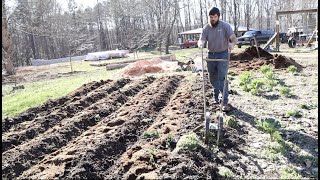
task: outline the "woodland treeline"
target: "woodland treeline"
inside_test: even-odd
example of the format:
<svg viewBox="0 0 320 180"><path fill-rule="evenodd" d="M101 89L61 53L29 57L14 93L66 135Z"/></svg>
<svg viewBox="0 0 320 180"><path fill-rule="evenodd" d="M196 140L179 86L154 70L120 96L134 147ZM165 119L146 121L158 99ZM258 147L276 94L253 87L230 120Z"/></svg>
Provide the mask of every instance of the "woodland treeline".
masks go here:
<svg viewBox="0 0 320 180"><path fill-rule="evenodd" d="M197 0L96 0L94 8L84 7L78 4L76 0L68 0L68 8L63 10L59 0L11 0L10 6L3 0L2 1L2 63L6 67L30 65L32 59L53 59L69 56L70 51L72 55L83 55L90 52L116 49L145 50L152 48L156 48L164 53L169 53L169 46L177 42L178 33L196 28L203 27L208 21L208 9L214 5L221 10L221 19L236 26L235 31L239 25L249 28L266 29L275 30L275 12L281 10L291 10L317 8L318 4L316 0ZM315 14L297 14L281 16L281 31L285 32L288 27L296 26L304 20L314 21Z"/></svg>

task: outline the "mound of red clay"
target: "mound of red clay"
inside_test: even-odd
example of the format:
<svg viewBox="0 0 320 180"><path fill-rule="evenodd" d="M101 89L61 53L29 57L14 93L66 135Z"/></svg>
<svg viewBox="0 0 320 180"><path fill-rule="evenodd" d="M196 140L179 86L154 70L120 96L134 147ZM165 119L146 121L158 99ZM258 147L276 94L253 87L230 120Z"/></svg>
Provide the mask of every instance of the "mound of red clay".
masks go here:
<svg viewBox="0 0 320 180"><path fill-rule="evenodd" d="M127 76L138 76L142 75L146 73L155 73L159 72L163 70L161 67L157 66L159 64L163 61L162 60L158 58L155 58L151 60L141 60L131 64L125 69L123 74Z"/></svg>

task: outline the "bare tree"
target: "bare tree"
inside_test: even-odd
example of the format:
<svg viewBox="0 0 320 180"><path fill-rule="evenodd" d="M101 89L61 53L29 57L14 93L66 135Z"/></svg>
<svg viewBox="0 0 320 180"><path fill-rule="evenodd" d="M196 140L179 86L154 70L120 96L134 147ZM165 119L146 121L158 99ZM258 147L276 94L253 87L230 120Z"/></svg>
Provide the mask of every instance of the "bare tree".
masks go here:
<svg viewBox="0 0 320 180"><path fill-rule="evenodd" d="M4 62L6 72L10 75L12 75L14 74L13 57L13 47L12 42L11 35L8 29L8 21L6 13L5 0L2 0L2 51L4 54L4 58L5 64Z"/></svg>
<svg viewBox="0 0 320 180"><path fill-rule="evenodd" d="M203 6L202 1L199 1L200 11L199 16L200 14L200 20L201 26L202 28L204 24L203 21Z"/></svg>
<svg viewBox="0 0 320 180"><path fill-rule="evenodd" d="M226 0L222 0L220 1L221 5L221 19L225 21L226 21L227 4Z"/></svg>
<svg viewBox="0 0 320 180"><path fill-rule="evenodd" d="M171 0L173 1L169 1L169 5L173 8L170 9L170 17L172 17L171 19L171 23L169 27L168 27L166 31L167 31L166 38L165 53L168 54L169 54L170 37L173 29L173 27L177 18L177 16L179 12L179 7L178 0Z"/></svg>
<svg viewBox="0 0 320 180"><path fill-rule="evenodd" d="M232 3L228 3L228 5L227 3L228 9L232 9L232 11L229 11L230 15L232 18L234 26L234 33L237 34L239 25L239 4L241 4L240 0L233 0Z"/></svg>

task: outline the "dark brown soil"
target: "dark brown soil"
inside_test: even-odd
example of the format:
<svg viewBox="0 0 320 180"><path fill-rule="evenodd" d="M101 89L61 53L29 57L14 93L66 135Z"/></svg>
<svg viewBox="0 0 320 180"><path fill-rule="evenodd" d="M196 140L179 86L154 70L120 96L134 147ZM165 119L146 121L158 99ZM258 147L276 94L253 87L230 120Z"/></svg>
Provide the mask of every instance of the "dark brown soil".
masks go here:
<svg viewBox="0 0 320 180"><path fill-rule="evenodd" d="M286 57L282 55L273 55L262 49L262 48L258 47L260 56L260 59L257 52L256 47L250 47L245 49L245 51L237 54L231 54L230 60L231 60L229 65L230 69L233 73L238 74L242 71L256 70L260 68L260 66L265 65L270 65L277 69L287 68L291 65L292 65L298 68L298 72L302 70L303 66L301 65L291 58Z"/></svg>
<svg viewBox="0 0 320 180"><path fill-rule="evenodd" d="M14 118L21 120L6 127L3 133L2 166L2 177L6 179L18 178L45 178L49 179L58 178L105 179L112 178L150 178L154 174L158 178L187 178L191 179L205 177L209 174L212 178L217 177L217 162L222 163L216 155L208 152L205 147L198 149L194 152L183 151L178 154L174 153L175 145L179 137L191 131L196 127L203 123L203 110L200 81L191 81L182 76L177 75L158 78L148 77L134 80L126 79L121 79L117 81L106 81L85 85L64 98L48 101L43 105L29 110L22 115ZM230 134L235 133L232 129L226 129L226 138L220 150L233 148L242 145L241 136ZM159 137L154 139L144 139L143 134L151 130L159 131ZM150 163L150 157L145 153L152 147L156 147L155 163ZM174 141L170 143L170 146L166 146L166 139L170 133L174 135ZM22 116L31 113L35 115L29 120L22 120ZM216 111L218 107L211 105L211 111ZM57 112L65 113L65 116L57 115ZM211 97L213 92L208 92L207 97ZM194 163L196 167L190 166Z"/></svg>
<svg viewBox="0 0 320 180"><path fill-rule="evenodd" d="M275 67L276 69L287 68L292 65L295 65L293 66L297 67L298 71L301 71L303 67L302 65L301 65L291 58L286 57L282 55L278 55L276 54L274 59L273 60L274 67Z"/></svg>
<svg viewBox="0 0 320 180"><path fill-rule="evenodd" d="M255 58L259 58L259 57L260 54L260 58L262 58L268 60L273 58L273 55L262 49L263 48L258 47L259 54L258 56L258 53L256 47L248 47L243 52L236 54L231 53L230 61L231 60L251 60Z"/></svg>

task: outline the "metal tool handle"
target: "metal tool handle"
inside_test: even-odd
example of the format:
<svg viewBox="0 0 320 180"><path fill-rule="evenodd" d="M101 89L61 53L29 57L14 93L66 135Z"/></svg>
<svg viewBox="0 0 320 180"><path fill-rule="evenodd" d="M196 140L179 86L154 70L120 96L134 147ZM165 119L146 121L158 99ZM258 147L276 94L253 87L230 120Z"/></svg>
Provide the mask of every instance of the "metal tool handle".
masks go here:
<svg viewBox="0 0 320 180"><path fill-rule="evenodd" d="M222 109L223 107L225 94L227 82L227 76L229 68L230 54L228 51L227 67L225 68L227 68L224 81L224 85L222 95L222 101L220 105L220 112L222 112Z"/></svg>
<svg viewBox="0 0 320 180"><path fill-rule="evenodd" d="M202 62L201 60L202 64L202 71L203 87L203 94L204 110L204 118L205 126L204 124L205 130L205 144L208 144L209 129L210 121L209 117L207 117L206 108L206 102L205 87L205 83L204 66L203 49L203 47L201 47L201 54Z"/></svg>
<svg viewBox="0 0 320 180"><path fill-rule="evenodd" d="M204 59L203 56L203 46L201 49L202 67L203 88L203 93L204 111L205 129L205 144L208 144L209 129L210 123L210 119L209 115L207 118L206 105L205 86L204 64L204 61L209 62L227 62L227 70L224 81L224 85L222 95L222 101L220 105L220 113L218 119L218 127L217 142L217 146L223 135L222 130L223 132L223 117L222 108L224 103L224 99L226 88L227 77L229 66L230 57L230 53L228 51L228 58L226 59L210 59L208 58Z"/></svg>
<svg viewBox="0 0 320 180"><path fill-rule="evenodd" d="M202 59L208 62L225 62L229 60L227 59L210 59L206 58L208 59Z"/></svg>

